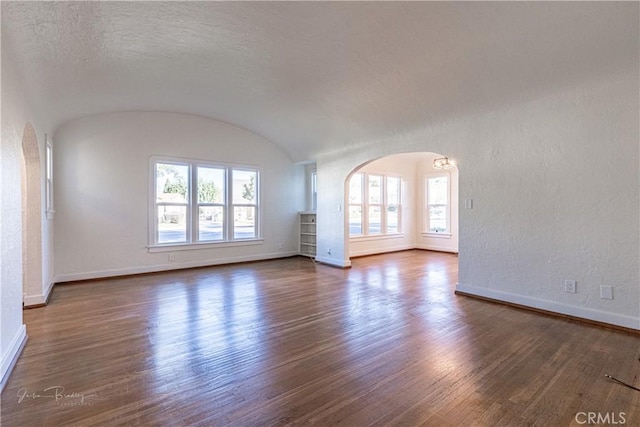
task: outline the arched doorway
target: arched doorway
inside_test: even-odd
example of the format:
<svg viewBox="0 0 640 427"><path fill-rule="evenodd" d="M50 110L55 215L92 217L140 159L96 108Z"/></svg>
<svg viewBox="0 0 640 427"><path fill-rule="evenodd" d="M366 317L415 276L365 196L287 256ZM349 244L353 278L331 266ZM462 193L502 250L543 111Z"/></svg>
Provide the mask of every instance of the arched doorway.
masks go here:
<svg viewBox="0 0 640 427"><path fill-rule="evenodd" d="M345 183L345 229L348 257L369 255L411 249L422 249L458 253L458 168L454 165L443 168L436 167L435 160L445 157L441 154L430 152L396 154L363 163L354 169L348 176Z"/></svg>
<svg viewBox="0 0 640 427"><path fill-rule="evenodd" d="M27 123L24 129L22 141L22 162L21 166L22 190L22 234L23 290L23 303L28 297L42 294L42 204L41 159L35 130L31 124Z"/></svg>

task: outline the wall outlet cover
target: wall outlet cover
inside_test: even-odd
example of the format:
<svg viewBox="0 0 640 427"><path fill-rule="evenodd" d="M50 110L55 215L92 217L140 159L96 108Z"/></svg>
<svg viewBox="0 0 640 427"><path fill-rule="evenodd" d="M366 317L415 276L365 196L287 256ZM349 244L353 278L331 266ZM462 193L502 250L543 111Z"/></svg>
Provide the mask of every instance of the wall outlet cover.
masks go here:
<svg viewBox="0 0 640 427"><path fill-rule="evenodd" d="M565 280L564 283L564 291L567 293L576 293L577 291L577 282L574 280Z"/></svg>
<svg viewBox="0 0 640 427"><path fill-rule="evenodd" d="M602 299L614 299L613 294L613 287L611 286L600 286L600 294Z"/></svg>

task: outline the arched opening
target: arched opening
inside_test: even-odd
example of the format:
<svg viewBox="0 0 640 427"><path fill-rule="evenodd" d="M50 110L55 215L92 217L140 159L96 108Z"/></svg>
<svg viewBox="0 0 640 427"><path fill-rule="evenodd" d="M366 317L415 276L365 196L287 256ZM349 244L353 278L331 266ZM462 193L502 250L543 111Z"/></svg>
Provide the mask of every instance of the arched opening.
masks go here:
<svg viewBox="0 0 640 427"><path fill-rule="evenodd" d="M23 304L29 306L28 299L32 296L38 296L42 294L42 222L41 196L42 192L40 154L35 130L31 124L27 123L24 129L22 143L22 162L21 166L22 190L22 236L23 282Z"/></svg>
<svg viewBox="0 0 640 427"><path fill-rule="evenodd" d="M434 161L445 156L432 152L396 154L365 162L354 169L347 177L345 183L345 225L346 253L348 258L411 249L421 249L457 253L459 232L458 219L459 200L458 193L458 169L455 165L444 168L434 167Z"/></svg>

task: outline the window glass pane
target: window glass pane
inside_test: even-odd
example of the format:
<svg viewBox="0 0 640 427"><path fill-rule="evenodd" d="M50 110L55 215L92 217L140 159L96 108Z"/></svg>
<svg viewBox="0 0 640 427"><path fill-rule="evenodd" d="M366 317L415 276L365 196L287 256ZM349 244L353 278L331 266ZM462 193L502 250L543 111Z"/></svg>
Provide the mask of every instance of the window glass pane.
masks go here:
<svg viewBox="0 0 640 427"><path fill-rule="evenodd" d="M432 232L447 232L447 205L433 205L429 207L429 222L430 226L429 231Z"/></svg>
<svg viewBox="0 0 640 427"><path fill-rule="evenodd" d="M368 175L368 197L369 203L374 204L378 204L382 203L382 176L374 175Z"/></svg>
<svg viewBox="0 0 640 427"><path fill-rule="evenodd" d="M224 204L225 196L224 192L225 170L216 168L206 167L198 167L198 203L209 203Z"/></svg>
<svg viewBox="0 0 640 427"><path fill-rule="evenodd" d="M186 242L186 232L187 228L186 219L187 206L168 206L158 206L158 210L157 214L158 218L158 243L171 243Z"/></svg>
<svg viewBox="0 0 640 427"><path fill-rule="evenodd" d="M312 209L314 212L317 208L317 172L312 172L311 177L311 183L312 203Z"/></svg>
<svg viewBox="0 0 640 427"><path fill-rule="evenodd" d="M179 203L187 203L188 198L189 166L164 163L156 163L156 198L157 202Z"/></svg>
<svg viewBox="0 0 640 427"><path fill-rule="evenodd" d="M232 173L233 179L233 203L240 204L255 204L257 200L256 196L257 184L257 171L233 170Z"/></svg>
<svg viewBox="0 0 640 427"><path fill-rule="evenodd" d="M221 206L206 206L199 208L199 241L203 241L222 240L224 237L223 229L224 219L224 208Z"/></svg>
<svg viewBox="0 0 640 427"><path fill-rule="evenodd" d="M368 232L371 234L381 233L381 206L369 206L369 215L368 219L369 223L368 228Z"/></svg>
<svg viewBox="0 0 640 427"><path fill-rule="evenodd" d="M428 179L428 205L439 204L446 205L448 202L447 191L448 193L448 181L447 177L436 177Z"/></svg>
<svg viewBox="0 0 640 427"><path fill-rule="evenodd" d="M349 189L349 204L362 204L362 186L363 174L355 174L350 178Z"/></svg>
<svg viewBox="0 0 640 427"><path fill-rule="evenodd" d="M387 177L387 205L398 205L400 201L400 178L394 177Z"/></svg>
<svg viewBox="0 0 640 427"><path fill-rule="evenodd" d="M362 206L349 206L349 235L358 235L362 234Z"/></svg>
<svg viewBox="0 0 640 427"><path fill-rule="evenodd" d="M398 223L398 213L399 209L397 205L387 206L387 233L395 233L399 232Z"/></svg>
<svg viewBox="0 0 640 427"><path fill-rule="evenodd" d="M234 239L252 238L256 237L255 218L255 207L234 206Z"/></svg>
<svg viewBox="0 0 640 427"><path fill-rule="evenodd" d="M51 145L47 144L46 147L46 178L51 181L52 175L52 149Z"/></svg>

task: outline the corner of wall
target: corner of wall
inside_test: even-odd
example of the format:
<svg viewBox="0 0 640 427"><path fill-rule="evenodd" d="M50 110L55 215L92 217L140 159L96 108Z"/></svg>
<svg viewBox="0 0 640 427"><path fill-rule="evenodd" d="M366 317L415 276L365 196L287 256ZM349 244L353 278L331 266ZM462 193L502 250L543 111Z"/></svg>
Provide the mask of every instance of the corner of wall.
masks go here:
<svg viewBox="0 0 640 427"><path fill-rule="evenodd" d="M17 361L27 341L28 337L26 333L26 326L22 325L12 340L10 346L0 360L0 392L2 392Z"/></svg>

